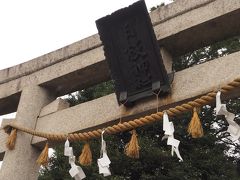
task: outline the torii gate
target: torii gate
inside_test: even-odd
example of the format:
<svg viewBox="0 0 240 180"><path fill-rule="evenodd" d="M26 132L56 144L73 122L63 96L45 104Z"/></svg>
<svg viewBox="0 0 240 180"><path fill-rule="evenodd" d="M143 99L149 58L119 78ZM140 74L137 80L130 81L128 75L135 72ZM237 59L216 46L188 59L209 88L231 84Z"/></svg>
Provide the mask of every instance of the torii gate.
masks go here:
<svg viewBox="0 0 240 180"><path fill-rule="evenodd" d="M0 71L0 115L18 111L15 120L20 125L40 131L58 133L80 132L98 127L103 127L116 123L123 112L126 119L130 119L151 113L156 109L156 101L150 98L139 103L131 109L119 108L116 100L115 93L110 95L69 108L67 102L55 98L71 92L88 87L110 79L100 40L98 35L94 35L80 41L22 64L6 69ZM171 71L172 57L176 57L216 42L240 34L240 0L179 0L171 4L157 9L150 14L155 33L159 43L162 55L167 71ZM168 96L160 101L158 105L160 109L165 109L190 100L216 89L221 85L226 84L239 76L240 56L240 51L230 55L222 57L200 65L177 72L172 85L172 93ZM0 172L0 180L17 180L37 179L39 167L35 162L39 154L45 139L33 136L20 132L18 134L15 150L10 151L5 148L5 141L7 136L1 128L0 133L0 158L4 160ZM236 97L240 95L238 91L234 91L230 97ZM10 120L4 120L3 124L8 122Z"/></svg>

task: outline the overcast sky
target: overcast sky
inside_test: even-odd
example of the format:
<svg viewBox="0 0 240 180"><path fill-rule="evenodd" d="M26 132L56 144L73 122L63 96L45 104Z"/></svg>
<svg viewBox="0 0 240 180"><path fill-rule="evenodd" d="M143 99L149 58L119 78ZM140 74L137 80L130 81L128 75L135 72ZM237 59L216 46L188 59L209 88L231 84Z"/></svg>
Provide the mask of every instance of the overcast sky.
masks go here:
<svg viewBox="0 0 240 180"><path fill-rule="evenodd" d="M94 21L119 9L127 6L137 1L138 0L121 0L117 1L111 0L0 0L0 70L16 65L60 48L94 34L98 32ZM148 10L152 7L160 4L163 2L168 3L172 0L145 0ZM0 124L3 117L0 116Z"/></svg>
<svg viewBox="0 0 240 180"><path fill-rule="evenodd" d="M113 12L118 9L130 5L137 0L121 0L117 1L111 0L46 0L0 0L0 55L1 59L0 64L0 70L29 60L60 48L96 33L97 31L95 24L95 20L108 14ZM146 2L148 9L164 2L170 2L170 0L146 0Z"/></svg>
<svg viewBox="0 0 240 180"><path fill-rule="evenodd" d="M121 0L117 1L113 0L0 0L0 70L29 60L60 48L94 34L98 32L95 25L95 20L113 12L120 8L125 7L137 1L138 0ZM163 2L168 3L172 0L145 0L148 10L152 7L160 4ZM15 113L11 115L0 116L0 125L2 118L10 118L15 116Z"/></svg>

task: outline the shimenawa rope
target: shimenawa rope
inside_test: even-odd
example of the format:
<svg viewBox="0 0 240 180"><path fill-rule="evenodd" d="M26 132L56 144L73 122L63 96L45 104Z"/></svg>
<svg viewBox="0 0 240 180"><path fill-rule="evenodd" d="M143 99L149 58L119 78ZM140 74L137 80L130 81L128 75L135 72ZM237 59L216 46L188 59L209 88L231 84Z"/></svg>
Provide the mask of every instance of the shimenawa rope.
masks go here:
<svg viewBox="0 0 240 180"><path fill-rule="evenodd" d="M101 137L102 129L99 129L91 131L80 133L69 133L71 134L57 133L59 134L41 132L26 128L22 126L12 123L5 125L4 129L9 130L9 128L13 128L26 133L36 136L42 137L47 139L50 141L65 141L68 137L69 141L84 141L88 140L92 138L96 138ZM196 107L198 108L203 106L209 104L215 100L215 97L218 90L219 90L223 93L227 93L240 86L240 78L238 78L224 86L222 88L215 91L211 92L196 99L175 107L174 108L170 108L166 111L169 116L176 116L186 112L191 111ZM126 122L116 124L116 125L106 127L105 129L105 133L109 134L113 134L134 129L143 126L147 124L152 123L163 118L163 111L161 112L153 113L153 114Z"/></svg>

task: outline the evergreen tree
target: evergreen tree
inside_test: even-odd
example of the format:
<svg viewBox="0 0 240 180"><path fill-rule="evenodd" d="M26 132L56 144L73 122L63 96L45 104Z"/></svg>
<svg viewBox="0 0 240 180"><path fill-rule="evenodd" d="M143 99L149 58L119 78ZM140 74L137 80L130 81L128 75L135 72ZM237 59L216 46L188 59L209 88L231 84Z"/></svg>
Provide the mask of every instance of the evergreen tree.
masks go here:
<svg viewBox="0 0 240 180"><path fill-rule="evenodd" d="M228 125L226 121L223 117L215 117L214 107L208 106L202 107L200 116L204 131L204 137L196 139L191 138L186 131L187 126L191 117L191 112L170 120L174 123L175 129L175 137L181 141L179 148L184 161L179 163L175 155L173 158L170 153L171 149L166 145L166 141L161 140L163 134L161 121L137 129L139 143L141 148L140 151L140 158L136 160L128 157L124 154L124 148L127 142L129 142L131 136L129 132L125 132L105 137L107 144L108 155L112 162L110 168L113 175L105 178L98 174L98 168L96 162L99 157L100 145L100 139L95 139L90 141L91 148L93 156L93 164L88 167L82 167L89 180L104 179L120 180L127 179L134 180L143 179L156 180L160 179L167 180L215 180L213 179L224 180L228 179L235 180L240 179L240 147L239 143L235 143L228 139L229 135L226 131ZM200 49L175 59L173 63L173 68L178 71L240 50L240 37L235 37ZM41 169L40 173L39 180L65 180L72 179L68 172L70 168L67 157L63 156L63 145L58 145L53 155L50 159L49 167ZM69 102L73 105L91 100L114 92L114 86L112 80L83 90L73 95L69 95ZM240 98L232 99L226 101L228 110L236 114L236 122L240 123ZM75 156L78 157L83 146L82 142L72 144Z"/></svg>

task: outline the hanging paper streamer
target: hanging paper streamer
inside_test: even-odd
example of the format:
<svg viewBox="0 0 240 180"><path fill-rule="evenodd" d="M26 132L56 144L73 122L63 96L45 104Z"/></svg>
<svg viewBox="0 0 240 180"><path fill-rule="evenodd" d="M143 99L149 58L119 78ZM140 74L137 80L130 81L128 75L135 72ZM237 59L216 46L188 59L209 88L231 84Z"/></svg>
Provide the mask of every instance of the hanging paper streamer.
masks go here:
<svg viewBox="0 0 240 180"><path fill-rule="evenodd" d="M74 180L81 180L85 178L86 176L81 167L76 165L75 162L75 156L71 156L70 158L69 156L69 164L71 165L71 169L69 171L70 175L76 179Z"/></svg>
<svg viewBox="0 0 240 180"><path fill-rule="evenodd" d="M231 136L233 141L238 140L240 137L240 127L234 120L235 116L236 115L232 113L227 111L226 104L222 104L221 101L221 97L220 99L221 93L219 90L216 96L216 115L224 115L226 119L229 124L227 131L228 132L229 132Z"/></svg>
<svg viewBox="0 0 240 180"><path fill-rule="evenodd" d="M175 151L177 158L178 156L180 162L184 160L182 158L179 151L179 147L180 141L174 138L174 126L172 122L170 122L168 116L166 112L164 112L163 117L163 130L165 131L164 136L162 139L162 140L167 139L167 145L171 145L172 147L171 155L173 156Z"/></svg>
<svg viewBox="0 0 240 180"><path fill-rule="evenodd" d="M76 165L75 162L75 156L73 154L73 150L71 146L70 148L70 144L68 140L68 138L65 143L64 150L64 155L69 157L69 164L71 165L71 169L69 170L69 174L70 174L72 178L73 176L75 180L81 180L85 178L86 176L81 167Z"/></svg>
<svg viewBox="0 0 240 180"><path fill-rule="evenodd" d="M111 175L111 173L109 167L109 166L111 162L109 158L108 157L106 149L106 143L103 138L104 131L102 131L101 138L101 146L100 157L97 162L98 164L99 170L99 174L103 174L104 177Z"/></svg>
<svg viewBox="0 0 240 180"><path fill-rule="evenodd" d="M68 140L68 138L65 143L64 150L64 156L68 156L69 157L73 156L73 150L71 146L70 148L70 144Z"/></svg>

